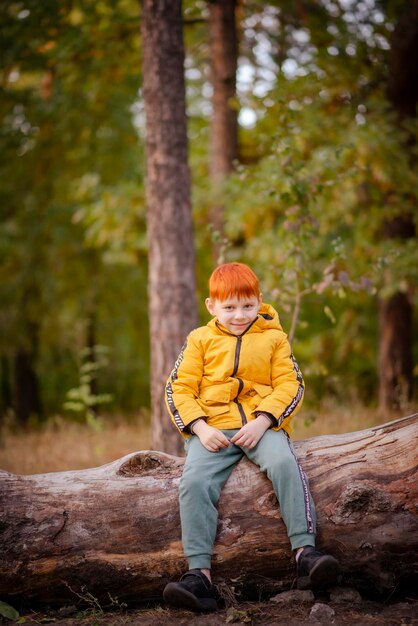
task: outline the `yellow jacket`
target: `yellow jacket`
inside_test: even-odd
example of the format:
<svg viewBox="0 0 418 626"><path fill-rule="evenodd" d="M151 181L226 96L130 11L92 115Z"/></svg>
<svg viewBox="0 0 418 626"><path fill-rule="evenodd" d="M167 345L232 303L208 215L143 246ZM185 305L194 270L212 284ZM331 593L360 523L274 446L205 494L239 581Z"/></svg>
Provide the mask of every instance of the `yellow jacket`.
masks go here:
<svg viewBox="0 0 418 626"><path fill-rule="evenodd" d="M280 324L278 314L273 307L267 304L262 304L257 318L241 336L230 334L214 317L207 325L193 330L188 336L166 385L166 403L173 422L185 438L190 435L189 426L199 418L205 418L208 424L220 429L238 429L256 417L256 413L262 411L270 414L275 430L282 428L291 434L290 421L302 404L304 392L304 383L287 338Z"/></svg>

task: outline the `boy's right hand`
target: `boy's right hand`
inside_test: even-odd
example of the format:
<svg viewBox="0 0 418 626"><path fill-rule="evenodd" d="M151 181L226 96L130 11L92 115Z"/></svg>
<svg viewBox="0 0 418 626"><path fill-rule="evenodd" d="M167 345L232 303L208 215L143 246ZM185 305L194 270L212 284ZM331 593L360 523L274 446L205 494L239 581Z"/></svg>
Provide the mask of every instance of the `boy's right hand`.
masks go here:
<svg viewBox="0 0 418 626"><path fill-rule="evenodd" d="M195 423L193 427L193 432L198 436L200 441L205 448L211 452L218 452L220 449L229 447L230 443L226 436L219 430L209 425L202 419Z"/></svg>

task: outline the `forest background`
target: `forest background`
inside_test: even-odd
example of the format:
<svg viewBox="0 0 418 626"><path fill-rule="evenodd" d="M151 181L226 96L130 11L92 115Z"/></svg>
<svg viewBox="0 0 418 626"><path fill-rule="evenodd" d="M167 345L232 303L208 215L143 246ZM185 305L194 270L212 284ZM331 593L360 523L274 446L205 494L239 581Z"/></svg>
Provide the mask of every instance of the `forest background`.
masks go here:
<svg viewBox="0 0 418 626"><path fill-rule="evenodd" d="M418 54L417 1L339 0L252 2L185 0L182 4L188 147L195 254L196 294L200 323L208 319L203 307L208 276L217 261L247 261L260 276L265 300L277 306L308 386L295 434L348 431L413 411L416 404L417 342L414 336L418 248L416 244ZM2 51L1 89L0 366L2 443L0 465L15 472L61 469L65 449L83 450L83 458L71 458L71 467L92 465L150 445L169 449L163 441L151 442L150 418L169 421L151 407L150 347L161 341L155 329L151 329L148 291L150 238L147 181L143 48L142 9L136 0L23 1L1 3ZM224 167L216 159L216 69L220 53L213 30L217 11L233 11L234 20L225 41L237 41L223 52L228 76L229 149ZM183 224L174 215L172 230L181 234ZM177 316L196 304L185 301ZM179 105L174 92L169 108ZM160 310L156 327L168 311ZM174 359L164 364L167 376ZM47 435L41 448L39 432Z"/></svg>

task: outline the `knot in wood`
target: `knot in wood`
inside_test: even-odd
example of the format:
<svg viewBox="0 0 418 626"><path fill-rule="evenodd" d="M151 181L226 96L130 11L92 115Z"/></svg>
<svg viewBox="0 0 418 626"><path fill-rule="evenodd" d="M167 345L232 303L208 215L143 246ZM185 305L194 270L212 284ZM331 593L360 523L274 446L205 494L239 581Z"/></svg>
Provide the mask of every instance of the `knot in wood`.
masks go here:
<svg viewBox="0 0 418 626"><path fill-rule="evenodd" d="M331 518L335 523L354 523L358 521L366 515L370 513L384 512L390 510L391 504L387 495L373 487L360 483L355 483L346 487L336 502L334 511Z"/></svg>
<svg viewBox="0 0 418 626"><path fill-rule="evenodd" d="M119 469L118 474L125 476L131 476L140 475L149 471L160 467L162 463L158 455L147 452L132 455Z"/></svg>
<svg viewBox="0 0 418 626"><path fill-rule="evenodd" d="M255 500L253 506L254 510L259 514L264 517L273 518L280 518L281 516L279 511L279 507L277 497L273 491L270 491L266 494L262 495Z"/></svg>

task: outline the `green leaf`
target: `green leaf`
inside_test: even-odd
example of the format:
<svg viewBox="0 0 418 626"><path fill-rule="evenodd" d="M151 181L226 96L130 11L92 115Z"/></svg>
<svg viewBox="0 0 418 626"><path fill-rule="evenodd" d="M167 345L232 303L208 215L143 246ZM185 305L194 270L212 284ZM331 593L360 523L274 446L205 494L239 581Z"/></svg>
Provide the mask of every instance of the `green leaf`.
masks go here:
<svg viewBox="0 0 418 626"><path fill-rule="evenodd" d="M324 308L324 312L326 316L330 319L333 324L337 323L336 322L336 319L332 311L329 306L325 306Z"/></svg>
<svg viewBox="0 0 418 626"><path fill-rule="evenodd" d="M227 616L225 622L228 623L240 622L241 623L251 623L251 616L248 611L243 610L239 610L234 607L230 607L227 611Z"/></svg>
<svg viewBox="0 0 418 626"><path fill-rule="evenodd" d="M18 612L18 611L8 604L2 601L0 601L0 615L8 619L16 621L20 616Z"/></svg>
<svg viewBox="0 0 418 626"><path fill-rule="evenodd" d="M63 404L63 408L67 410L73 411L80 412L84 410L84 404L80 403L72 402L66 402Z"/></svg>

